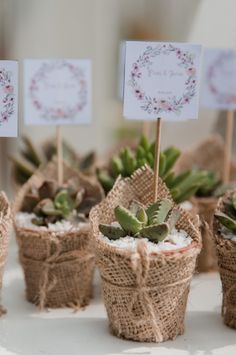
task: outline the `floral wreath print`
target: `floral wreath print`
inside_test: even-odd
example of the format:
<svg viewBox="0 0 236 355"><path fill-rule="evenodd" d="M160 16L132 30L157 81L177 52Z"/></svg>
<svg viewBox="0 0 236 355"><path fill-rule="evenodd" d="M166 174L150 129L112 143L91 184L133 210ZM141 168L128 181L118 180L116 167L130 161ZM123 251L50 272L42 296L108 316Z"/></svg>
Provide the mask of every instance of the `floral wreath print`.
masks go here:
<svg viewBox="0 0 236 355"><path fill-rule="evenodd" d="M222 92L221 88L219 88L215 85L214 80L217 71L222 67L225 62L225 61L235 59L235 53L231 51L227 51L229 52L224 52L219 55L219 56L209 67L206 74L206 79L208 84L209 90L219 104L235 104L236 102L236 94L224 92Z"/></svg>
<svg viewBox="0 0 236 355"><path fill-rule="evenodd" d="M29 93L31 99L34 106L36 110L40 112L42 118L48 120L55 119L53 120L62 119L74 119L78 113L83 110L87 103L87 84L84 75L84 71L79 67L74 65L67 61L63 60L58 60L60 61L45 63L43 64L33 77L30 84ZM67 105L63 108L59 107L51 107L46 105L38 99L37 95L39 90L39 85L41 81L45 80L50 73L55 70L65 69L64 68L68 69L72 76L78 85L78 90L77 94L78 100L73 106Z"/></svg>
<svg viewBox="0 0 236 355"><path fill-rule="evenodd" d="M156 47L148 46L142 55L139 56L135 63L133 63L129 78L128 85L132 87L133 93L134 95L140 103L140 108L149 114L157 114L168 112L172 112L179 115L184 105L189 104L192 99L195 95L197 82L196 77L196 69L194 65L194 55L178 48L170 44L163 44ZM165 100L160 97L152 97L146 94L142 89L140 85L140 80L142 77L142 69L146 67L150 75L151 72L152 58L162 54L167 55L174 54L179 61L178 66L184 68L186 72L187 78L185 82L185 88L182 97L170 96Z"/></svg>
<svg viewBox="0 0 236 355"><path fill-rule="evenodd" d="M12 83L12 72L7 70L3 68L0 68L0 86L2 89L3 93L3 97L1 106L0 117L0 126L5 123L8 122L9 118L13 115L14 111L15 97L14 90L14 86Z"/></svg>

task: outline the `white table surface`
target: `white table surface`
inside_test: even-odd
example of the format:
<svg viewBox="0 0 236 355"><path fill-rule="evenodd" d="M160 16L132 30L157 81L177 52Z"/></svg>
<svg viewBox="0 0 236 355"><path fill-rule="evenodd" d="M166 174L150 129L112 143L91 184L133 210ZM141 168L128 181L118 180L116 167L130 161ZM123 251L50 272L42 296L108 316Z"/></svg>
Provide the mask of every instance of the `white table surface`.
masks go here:
<svg viewBox="0 0 236 355"><path fill-rule="evenodd" d="M48 312L38 312L37 308L25 300L24 293L24 284L22 272L17 260L17 248L12 237L9 255L4 277L4 286L2 292L2 303L8 309L8 313L0 319L0 355L112 355L138 354L149 355L236 355L236 331L225 326L222 321L220 314L221 296L221 288L219 276L213 273L195 276L192 282L186 317L186 333L175 340L162 343L158 345L154 344L141 343L123 340L111 335L108 330L105 310L100 297L99 278L95 277L95 293L94 298L86 310L75 313L70 309L52 310Z"/></svg>

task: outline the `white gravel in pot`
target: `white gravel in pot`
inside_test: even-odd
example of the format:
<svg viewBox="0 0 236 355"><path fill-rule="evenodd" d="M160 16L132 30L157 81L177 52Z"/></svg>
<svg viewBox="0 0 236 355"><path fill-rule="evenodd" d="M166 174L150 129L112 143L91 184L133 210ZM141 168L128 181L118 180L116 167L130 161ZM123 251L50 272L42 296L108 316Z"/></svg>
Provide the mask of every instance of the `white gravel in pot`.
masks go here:
<svg viewBox="0 0 236 355"><path fill-rule="evenodd" d="M236 234L231 231L225 227L223 225L220 230L221 234L223 237L224 238L229 240L236 241Z"/></svg>
<svg viewBox="0 0 236 355"><path fill-rule="evenodd" d="M163 251L170 251L180 249L186 247L192 243L192 238L183 230L178 230L174 228L171 232L165 239L164 241L156 243L150 242L147 238L143 238L147 244L147 251L150 253L157 253ZM133 251L137 250L137 244L140 240L139 238L135 238L131 236L126 236L122 238L115 240L111 240L105 236L100 232L100 236L106 243L121 249L127 249ZM114 222L110 225L116 226L120 226L118 222Z"/></svg>
<svg viewBox="0 0 236 355"><path fill-rule="evenodd" d="M77 230L87 225L89 223L79 222L75 224L67 220L65 220L58 221L55 223L50 223L49 222L48 227L44 226L38 226L32 223L32 219L37 217L34 213L19 212L16 214L15 221L16 225L20 228L43 231L56 231L61 232Z"/></svg>

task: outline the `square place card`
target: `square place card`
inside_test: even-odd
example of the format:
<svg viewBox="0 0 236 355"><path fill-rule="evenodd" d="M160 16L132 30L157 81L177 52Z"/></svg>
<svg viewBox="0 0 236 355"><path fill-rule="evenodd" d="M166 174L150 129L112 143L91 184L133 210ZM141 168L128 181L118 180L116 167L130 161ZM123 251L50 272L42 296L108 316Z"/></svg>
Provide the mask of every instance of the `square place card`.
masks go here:
<svg viewBox="0 0 236 355"><path fill-rule="evenodd" d="M91 61L86 59L28 59L24 61L24 114L25 124L32 125L61 125L88 124L91 120Z"/></svg>
<svg viewBox="0 0 236 355"><path fill-rule="evenodd" d="M18 62L14 61L2 60L0 62L0 137L17 137L18 129Z"/></svg>
<svg viewBox="0 0 236 355"><path fill-rule="evenodd" d="M236 108L236 51L231 49L218 49L204 49L203 64L202 86L201 93L201 105L208 108L217 109L228 110Z"/></svg>
<svg viewBox="0 0 236 355"><path fill-rule="evenodd" d="M159 117L165 120L175 121L182 120L195 119L198 117L200 73L201 55L202 47L199 45L180 43L158 42L134 41L127 41L126 48L124 95L124 107L123 114L127 119L148 120L152 120Z"/></svg>

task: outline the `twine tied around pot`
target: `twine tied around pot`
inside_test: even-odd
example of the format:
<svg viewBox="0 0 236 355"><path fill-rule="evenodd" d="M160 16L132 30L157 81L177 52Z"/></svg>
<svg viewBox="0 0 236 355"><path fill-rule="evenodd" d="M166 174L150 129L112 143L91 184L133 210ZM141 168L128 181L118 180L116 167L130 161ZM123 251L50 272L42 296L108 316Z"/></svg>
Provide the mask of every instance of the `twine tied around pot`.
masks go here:
<svg viewBox="0 0 236 355"><path fill-rule="evenodd" d="M56 274L53 275L53 269L57 266L63 266L64 269L69 269L73 271L76 276L76 269L80 267L77 263L78 258L81 263L86 262L92 259L94 259L94 255L89 253L84 254L84 252L79 250L74 250L66 252L61 253L62 249L62 245L59 239L52 236L49 243L47 243L48 250L47 253L48 257L44 260L37 260L26 257L23 253L23 249L21 249L20 256L21 263L26 266L26 262L34 264L38 264L42 269L41 276L39 282L39 290L38 295L35 296L35 301L39 306L40 311L45 308L48 293L56 286L58 280ZM77 309L79 308L79 300L76 304L71 304L72 308ZM53 245L55 249L53 253L50 253ZM49 273L51 274L49 279Z"/></svg>
<svg viewBox="0 0 236 355"><path fill-rule="evenodd" d="M163 335L161 331L162 325L154 306L152 297L150 296L150 292L156 291L186 284L186 289L188 286L188 281L191 281L192 275L172 283L164 284L160 284L153 286L148 286L147 283L148 274L150 267L150 257L147 251L147 245L144 240L140 240L137 245L137 251L131 255L131 266L136 278L136 282L134 286L126 286L114 284L102 277L102 281L106 284L106 286L115 290L120 288L124 291L132 291L133 295L130 304L128 307L129 318L137 325L144 323L151 323L152 328L150 336L155 338L155 342L162 342L164 339ZM118 331L119 336L122 332L118 316L114 320L114 324ZM144 316L136 316L134 310L136 306L142 309ZM181 327L182 321L180 318L176 327L177 329ZM163 256L163 265L166 263L165 259ZM111 260L117 264L116 258Z"/></svg>

